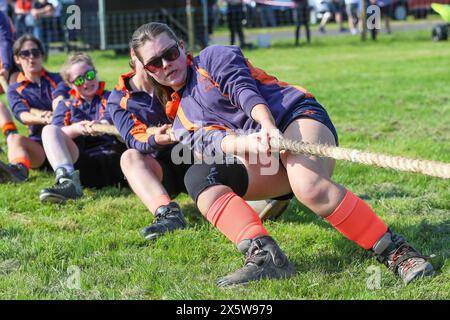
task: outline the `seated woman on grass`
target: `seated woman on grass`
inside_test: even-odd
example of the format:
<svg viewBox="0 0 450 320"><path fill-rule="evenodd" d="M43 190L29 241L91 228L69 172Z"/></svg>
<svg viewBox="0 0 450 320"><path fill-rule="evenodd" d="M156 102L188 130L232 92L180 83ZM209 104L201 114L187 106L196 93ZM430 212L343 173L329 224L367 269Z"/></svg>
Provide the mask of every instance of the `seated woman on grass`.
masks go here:
<svg viewBox="0 0 450 320"><path fill-rule="evenodd" d="M165 109L153 94L153 86L150 78L142 64L132 51L131 60L132 72L120 76L118 84L109 97L107 110L126 144L129 149L122 155L121 166L129 184L138 197L155 217L154 221L148 226L142 230L142 235L149 240L156 238L167 232L185 228L187 225L180 207L173 199L180 193L187 193L184 180L186 171L190 168L190 164L175 164L172 160L172 151L176 144L171 141L170 136L166 134L166 130L172 122L175 116L175 109ZM259 206L259 211L274 216L280 215L287 206L288 201L271 202L267 204L265 200L255 201L250 205ZM162 126L153 136L147 133L147 128Z"/></svg>
<svg viewBox="0 0 450 320"><path fill-rule="evenodd" d="M96 123L110 123L109 117L105 112L110 91L105 90L105 83L98 80L97 72L91 59L86 53L76 53L69 57L62 69L62 76L71 89L70 93L73 98L61 100L55 110L51 124L44 127L42 135L43 143L46 155L56 175L56 181L55 186L41 190L40 197L41 202L52 202L61 203L69 199L77 199L83 195L82 186L87 187L99 188L107 186L113 186L125 183L120 167L120 156L125 149L124 145L116 140L113 136L99 135L93 130L92 125Z"/></svg>
<svg viewBox="0 0 450 320"><path fill-rule="evenodd" d="M0 123L7 142L9 164L0 163L0 182L22 182L28 178L30 168L38 169L48 167L44 150L42 144L41 136L42 128L51 122L52 116L52 100L58 96L68 94L60 90L63 86L57 86L63 81L59 74L46 71L42 66L43 48L39 40L29 35L24 35L13 44L13 53L14 61L21 71L17 78L17 82L10 85L7 91L8 102L17 120L28 126L30 136L26 137L18 134L17 129L8 112L4 108L0 114Z"/></svg>

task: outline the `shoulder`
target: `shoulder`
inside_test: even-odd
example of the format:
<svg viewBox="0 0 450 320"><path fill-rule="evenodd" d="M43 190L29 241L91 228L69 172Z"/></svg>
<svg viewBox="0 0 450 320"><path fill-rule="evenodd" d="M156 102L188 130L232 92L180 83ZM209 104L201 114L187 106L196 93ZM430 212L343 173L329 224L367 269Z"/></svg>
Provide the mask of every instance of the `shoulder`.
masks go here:
<svg viewBox="0 0 450 320"><path fill-rule="evenodd" d="M213 57L217 58L222 56L225 55L242 55L242 52L240 48L236 46L215 45L211 45L200 51L199 57Z"/></svg>
<svg viewBox="0 0 450 320"><path fill-rule="evenodd" d="M122 90L114 89L109 93L107 100L108 98L108 103L118 105L120 101L126 94L126 92Z"/></svg>
<svg viewBox="0 0 450 320"><path fill-rule="evenodd" d="M62 78L60 74L58 73L52 72L48 72L47 70L47 74L53 81L57 82L57 83L62 81Z"/></svg>

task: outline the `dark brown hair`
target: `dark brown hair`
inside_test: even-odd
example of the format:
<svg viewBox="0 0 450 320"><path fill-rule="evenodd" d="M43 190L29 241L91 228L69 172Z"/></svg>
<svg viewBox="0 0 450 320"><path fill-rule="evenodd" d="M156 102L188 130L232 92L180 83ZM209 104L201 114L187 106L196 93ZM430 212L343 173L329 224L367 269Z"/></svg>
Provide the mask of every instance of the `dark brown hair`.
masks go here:
<svg viewBox="0 0 450 320"><path fill-rule="evenodd" d="M17 57L22 48L25 43L25 42L30 41L34 42L43 55L45 55L45 52L42 44L39 39L30 34L25 34L19 38L14 42L13 49L13 55Z"/></svg>
<svg viewBox="0 0 450 320"><path fill-rule="evenodd" d="M141 62L143 62L141 57L138 52L138 49L142 47L146 42L154 40L158 36L163 33L166 33L170 38L175 40L178 44L179 40L172 29L167 25L163 23L152 22L143 25L136 29L133 34L129 44L130 48L133 49L136 55ZM172 94L174 90L170 87L162 85L156 81L153 77L150 77L154 88L154 96L156 96L161 103L165 106L170 99L171 92Z"/></svg>

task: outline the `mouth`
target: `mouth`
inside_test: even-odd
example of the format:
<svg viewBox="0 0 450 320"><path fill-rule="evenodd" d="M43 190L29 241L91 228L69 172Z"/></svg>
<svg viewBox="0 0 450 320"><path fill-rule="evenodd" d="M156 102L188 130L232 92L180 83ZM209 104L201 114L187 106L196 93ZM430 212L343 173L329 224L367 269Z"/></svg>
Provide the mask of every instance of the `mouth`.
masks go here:
<svg viewBox="0 0 450 320"><path fill-rule="evenodd" d="M175 74L176 72L176 70L174 70L170 72L165 76L168 78L169 78Z"/></svg>

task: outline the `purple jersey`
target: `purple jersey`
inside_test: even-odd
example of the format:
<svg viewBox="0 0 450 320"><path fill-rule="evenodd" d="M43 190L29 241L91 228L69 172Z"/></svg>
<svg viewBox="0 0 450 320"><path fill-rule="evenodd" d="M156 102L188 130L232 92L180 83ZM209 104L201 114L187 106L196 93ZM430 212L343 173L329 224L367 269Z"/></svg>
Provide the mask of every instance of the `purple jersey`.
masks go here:
<svg viewBox="0 0 450 320"><path fill-rule="evenodd" d="M221 151L220 144L227 131L250 131L259 130L260 126L251 116L252 108L258 104L267 105L274 118L277 125L279 125L284 116L299 103L307 98L314 98L305 89L282 82L260 69L253 67L238 47L230 46L213 45L201 51L199 55L189 61L187 80L186 86L180 91L172 94L172 104L178 104L177 115L173 125L176 136L185 143L193 145L196 151L211 155Z"/></svg>
<svg viewBox="0 0 450 320"><path fill-rule="evenodd" d="M111 116L113 122L127 146L129 148L135 149L143 153L148 153L157 156L161 150L169 148L171 146L161 146L156 144L153 137L146 132L147 128L172 123L165 112L164 108L157 99L153 99L147 92L141 91L132 91L128 84L130 78L134 76L136 72L132 72L119 77L119 83L112 92L108 100L108 105L107 109Z"/></svg>
<svg viewBox="0 0 450 320"><path fill-rule="evenodd" d="M53 94L59 83L63 81L60 75L56 73L52 73L48 72L44 69L42 69L40 79L40 84L34 83L27 79L23 73L20 73L15 84L10 85L7 92L8 102L16 118L21 122L20 115L24 112L29 112L31 108L48 111L52 111L52 101L55 97ZM41 132L44 125L29 125L29 137L36 141L41 141Z"/></svg>
<svg viewBox="0 0 450 320"><path fill-rule="evenodd" d="M91 103L86 101L75 91L71 89L70 94L73 98L61 100L53 114L52 124L59 127L69 126L70 125L84 120L91 121L95 120L100 121L105 120L111 124L111 120L106 110L107 102L110 92L105 89L105 82L100 82L99 88ZM98 154L107 154L111 152L112 148L117 142L113 136L103 135L94 137L88 136L85 137L85 147L84 151L91 156L94 156Z"/></svg>

